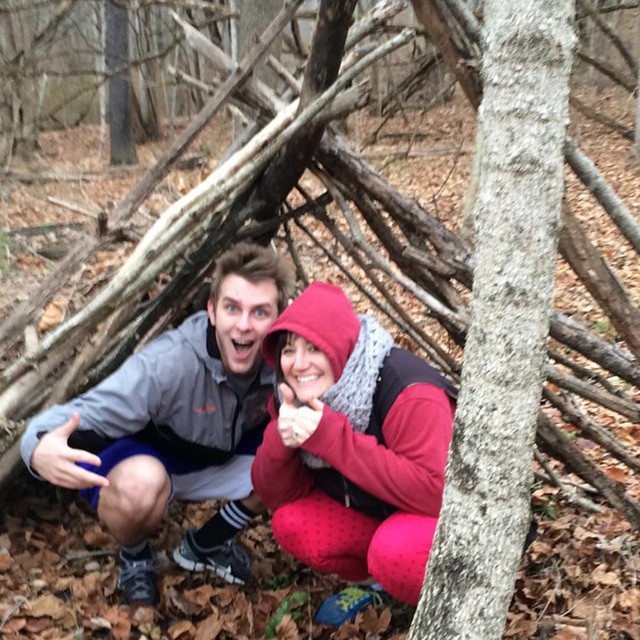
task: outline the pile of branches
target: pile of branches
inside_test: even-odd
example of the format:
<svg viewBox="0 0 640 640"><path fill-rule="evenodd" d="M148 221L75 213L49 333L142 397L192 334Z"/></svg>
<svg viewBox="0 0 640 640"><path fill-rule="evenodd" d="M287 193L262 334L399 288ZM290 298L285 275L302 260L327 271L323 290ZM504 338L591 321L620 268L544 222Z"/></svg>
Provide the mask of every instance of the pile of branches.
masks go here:
<svg viewBox="0 0 640 640"><path fill-rule="evenodd" d="M399 192L337 133L330 122L370 103L371 90L361 71L418 37L413 30L385 30L385 25L406 6L399 0L382 3L360 21L349 27L355 1L341 2L323 2L311 50L302 79L291 74L276 61L268 60L288 86L281 96L249 73L300 2L289 2L255 46L237 66L206 37L175 15L184 30L186 41L216 68L221 83L210 87L176 70L175 75L212 95L201 113L110 215L107 229L92 242L78 246L44 284L0 326L0 350L7 365L0 375L0 415L17 422L44 405L66 399L110 372L138 345L172 324L196 297L218 254L238 238L267 242L280 232L304 282L308 278L294 239L304 233L447 377L459 382L460 359L425 330L425 317L438 323L461 353L470 319L466 303L473 284L473 254L466 243L417 202ZM538 424L538 458L549 481L566 486L546 461L548 455L562 462L640 529L640 504L584 454L567 434L567 425L598 444L628 468L640 471L640 460L604 426L579 411L581 398L640 423L640 405L635 400L640 383L640 315L569 208L565 207L560 252L609 316L622 342L609 341L560 310L552 312L547 379ZM198 186L163 212L110 282L70 318L27 349L21 328L33 322L41 306L63 287L80 264L121 237L124 224L173 165L220 106L229 100L252 123L237 149ZM458 0L414 2L415 13L475 107L481 100L478 57L482 47L482 27ZM637 252L640 248L638 225L586 155L568 138L565 158L587 189L593 192ZM0 458L0 484L17 466L16 443ZM313 172L325 189L320 195L308 194L299 182L304 170ZM144 296L168 270L173 274L169 283L150 301ZM421 311L408 314L395 292L398 288L413 298ZM293 207L286 198L294 188L305 204ZM415 86L416 68L407 74L407 86Z"/></svg>

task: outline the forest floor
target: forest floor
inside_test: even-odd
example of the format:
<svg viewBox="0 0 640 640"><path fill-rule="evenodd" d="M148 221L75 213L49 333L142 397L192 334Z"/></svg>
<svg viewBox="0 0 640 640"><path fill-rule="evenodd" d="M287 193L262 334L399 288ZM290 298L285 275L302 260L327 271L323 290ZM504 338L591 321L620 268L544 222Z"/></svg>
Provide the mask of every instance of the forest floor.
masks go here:
<svg viewBox="0 0 640 640"><path fill-rule="evenodd" d="M397 603L358 617L355 623L333 631L314 622L312 614L321 600L344 585L334 578L311 572L278 549L271 536L267 517L260 519L242 535L242 542L255 558L251 582L244 587L230 586L206 574L187 574L165 557L161 583L162 603L156 610L122 607L116 585L117 545L88 509L69 492L51 489L22 473L0 499L0 637L6 640L66 638L80 640L140 638L178 640L275 637L290 640L301 638L406 638L413 610ZM522 559L504 638L547 640L640 640L640 536L619 514L594 496L587 496L590 508L571 501L555 487L537 483L533 496L539 525L538 537ZM126 194L167 145L167 139L138 148L140 166L133 168L108 168L107 150L100 156L99 128L85 125L73 129L42 134L42 152L36 164L11 163L12 174L0 186L0 319L6 315L53 266L66 247L92 232L98 210L107 210ZM426 113L414 109L388 121L362 114L350 124L350 135L357 147L379 128L377 140L362 151L405 194L415 198L454 230L459 230L463 200L473 153L475 116L459 98ZM572 114L571 134L591 157L632 212L640 209L640 172L629 142ZM637 256L624 242L599 206L567 170L567 199L638 305L640 301L640 277ZM559 258L555 305L577 315L603 332L611 332L605 316ZM214 505L210 503L172 504L163 527L154 540L157 550L170 555L186 527L203 524ZM171 202L197 184L207 169L176 169L145 203L133 224L141 227ZM221 117L204 132L186 155L212 166L230 141L230 123ZM131 247L124 246L102 253L78 275L76 286L88 290L110 275ZM640 484L635 476L606 458L593 444L576 438L610 476L625 484L630 494L640 499ZM307 239L299 238L300 251L312 277L341 279ZM611 414L598 417L637 455L640 427ZM604 93L590 99L628 125L633 121L632 106ZM49 310L54 325L66 311L65 304ZM356 303L362 311L365 302L356 294ZM46 172L48 179L34 177Z"/></svg>

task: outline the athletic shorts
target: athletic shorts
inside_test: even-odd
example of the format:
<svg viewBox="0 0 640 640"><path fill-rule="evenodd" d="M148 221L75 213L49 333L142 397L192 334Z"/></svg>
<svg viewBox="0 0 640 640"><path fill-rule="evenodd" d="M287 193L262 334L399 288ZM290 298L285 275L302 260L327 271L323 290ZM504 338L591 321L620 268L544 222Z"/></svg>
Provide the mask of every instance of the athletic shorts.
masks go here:
<svg viewBox="0 0 640 640"><path fill-rule="evenodd" d="M140 442L134 438L124 437L102 451L98 454L102 463L100 467L82 463L82 467L105 477L119 463L128 458L138 455L147 455L158 459L166 469L172 484L171 498L195 501L211 499L223 499L228 500L241 499L249 495L252 489L250 470L255 455L238 453L223 464L211 466L199 466L188 460L158 451L152 445ZM100 487L95 487L79 491L81 495L96 509L98 503Z"/></svg>

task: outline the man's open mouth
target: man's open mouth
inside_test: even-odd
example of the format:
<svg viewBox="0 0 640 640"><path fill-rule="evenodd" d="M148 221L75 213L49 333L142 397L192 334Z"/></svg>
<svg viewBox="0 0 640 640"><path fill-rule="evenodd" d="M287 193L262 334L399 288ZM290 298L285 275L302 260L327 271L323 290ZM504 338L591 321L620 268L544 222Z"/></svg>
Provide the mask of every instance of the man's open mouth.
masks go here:
<svg viewBox="0 0 640 640"><path fill-rule="evenodd" d="M254 341L241 341L231 340L237 353L242 354L246 353L251 350L254 344Z"/></svg>

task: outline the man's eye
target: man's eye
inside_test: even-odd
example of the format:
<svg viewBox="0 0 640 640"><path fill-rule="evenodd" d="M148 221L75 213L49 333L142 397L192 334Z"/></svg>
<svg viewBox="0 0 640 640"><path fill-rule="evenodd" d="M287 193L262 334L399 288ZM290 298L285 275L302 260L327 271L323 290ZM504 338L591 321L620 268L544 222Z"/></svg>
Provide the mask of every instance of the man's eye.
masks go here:
<svg viewBox="0 0 640 640"><path fill-rule="evenodd" d="M261 308L259 310L258 308L255 312L256 317L262 319L266 317L268 315L266 310Z"/></svg>
<svg viewBox="0 0 640 640"><path fill-rule="evenodd" d="M225 310L229 313L235 313L238 309L237 305L233 304L228 304L225 306Z"/></svg>

